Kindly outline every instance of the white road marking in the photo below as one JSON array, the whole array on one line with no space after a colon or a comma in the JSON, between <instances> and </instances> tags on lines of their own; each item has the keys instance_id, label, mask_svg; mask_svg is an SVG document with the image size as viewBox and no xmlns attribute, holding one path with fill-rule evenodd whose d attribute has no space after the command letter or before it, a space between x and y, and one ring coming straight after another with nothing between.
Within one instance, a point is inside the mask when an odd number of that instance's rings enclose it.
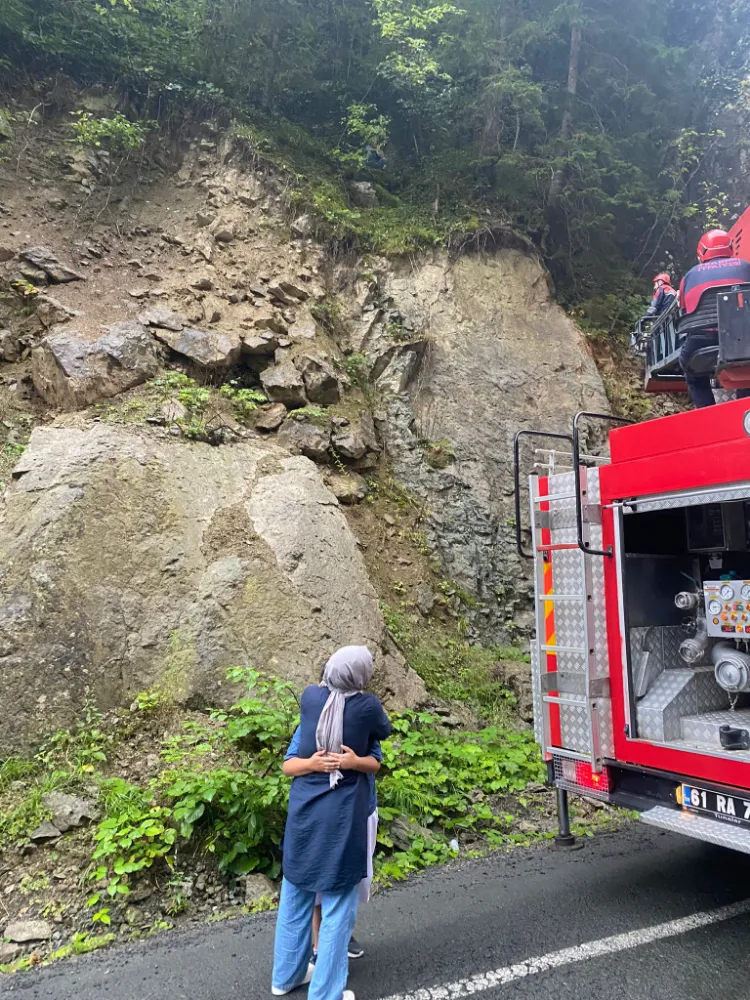
<instances>
[{"instance_id":1,"label":"white road marking","mask_svg":"<svg viewBox=\"0 0 750 1000\"><path fill-rule=\"evenodd\" d=\"M454 1000L501 986L517 980L553 969L585 961L605 955L631 949L725 921L750 912L750 898L715 910L702 912L653 926L631 931L528 959L522 962L493 970L449 983L405 993L392 995L383 1000Z\"/></svg>"}]
</instances>

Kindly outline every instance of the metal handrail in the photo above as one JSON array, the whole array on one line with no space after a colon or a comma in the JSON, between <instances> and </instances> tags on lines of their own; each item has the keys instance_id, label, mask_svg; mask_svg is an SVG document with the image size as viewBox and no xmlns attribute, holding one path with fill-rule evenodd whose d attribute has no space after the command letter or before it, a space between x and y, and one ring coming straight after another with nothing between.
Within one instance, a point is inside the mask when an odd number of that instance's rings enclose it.
<instances>
[{"instance_id":1,"label":"metal handrail","mask_svg":"<svg viewBox=\"0 0 750 1000\"><path fill-rule=\"evenodd\" d=\"M534 552L526 552L523 547L521 520L520 482L520 442L522 437L531 437L548 438L568 441L573 451L573 435L554 432L544 432L529 430L519 430L514 437L514 492L516 547L519 554L522 558L534 560Z\"/></svg>"},{"instance_id":2,"label":"metal handrail","mask_svg":"<svg viewBox=\"0 0 750 1000\"><path fill-rule=\"evenodd\" d=\"M632 420L611 415L588 411L577 411L573 421L573 469L575 485L577 536L578 548L589 555L613 556L612 546L608 546L606 550L599 550L591 549L589 543L584 541L583 534L583 506L581 490L580 457L580 433L579 426L582 419L593 419L621 424L633 424Z\"/></svg>"}]
</instances>

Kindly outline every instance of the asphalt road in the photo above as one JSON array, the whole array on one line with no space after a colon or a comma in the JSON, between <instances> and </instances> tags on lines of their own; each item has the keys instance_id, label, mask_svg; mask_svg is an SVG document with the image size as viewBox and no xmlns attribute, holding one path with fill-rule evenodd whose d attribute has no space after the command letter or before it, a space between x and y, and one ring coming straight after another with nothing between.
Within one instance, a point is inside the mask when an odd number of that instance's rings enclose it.
<instances>
[{"instance_id":1,"label":"asphalt road","mask_svg":"<svg viewBox=\"0 0 750 1000\"><path fill-rule=\"evenodd\" d=\"M368 951L363 959L351 963L350 985L359 1000L378 1000L406 994L405 1000L434 1000L442 995L433 988L453 984L444 997L455 996L456 981L562 951L565 957L546 963L523 965L501 986L491 978L480 987L485 1000L521 997L537 1000L620 1000L732 1000L750 995L748 966L750 911L693 930L691 922L667 923L699 915L695 922L714 920L717 909L750 898L750 857L637 826L590 841L579 851L564 854L547 845L485 860L454 864L378 895L361 910L356 933ZM269 914L162 936L143 944L112 949L2 981L0 991L29 1000L268 1000L274 915ZM597 954L603 938L619 936L610 954ZM651 927L650 942L632 933Z\"/></svg>"}]
</instances>

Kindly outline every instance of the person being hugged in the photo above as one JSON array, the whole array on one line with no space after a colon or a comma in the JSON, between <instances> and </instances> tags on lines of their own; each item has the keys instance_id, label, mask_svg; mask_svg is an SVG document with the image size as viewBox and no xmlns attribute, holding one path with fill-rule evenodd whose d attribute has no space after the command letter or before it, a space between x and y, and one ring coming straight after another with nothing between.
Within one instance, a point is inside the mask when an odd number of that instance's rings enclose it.
<instances>
[{"instance_id":1,"label":"person being hugged","mask_svg":"<svg viewBox=\"0 0 750 1000\"><path fill-rule=\"evenodd\" d=\"M328 661L320 685L306 688L301 698L298 755L284 761L284 773L293 777L283 844L283 877L275 940L272 993L279 997L310 981L309 1000L354 1000L354 994L345 990L348 971L348 947L356 919L361 881L368 876L368 815L370 811L370 787L367 775L380 765L371 754L372 744L389 736L391 725L377 696L364 691L372 676L373 658L366 646L348 646L338 650ZM318 896L322 912L317 957L314 966L309 963L312 952L312 914Z\"/></svg>"}]
</instances>

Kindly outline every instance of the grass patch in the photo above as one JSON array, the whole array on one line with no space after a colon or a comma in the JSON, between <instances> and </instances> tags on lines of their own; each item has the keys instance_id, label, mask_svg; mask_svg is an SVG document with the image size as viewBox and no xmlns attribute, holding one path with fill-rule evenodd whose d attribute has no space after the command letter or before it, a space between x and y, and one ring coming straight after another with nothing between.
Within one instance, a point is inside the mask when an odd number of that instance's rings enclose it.
<instances>
[{"instance_id":1,"label":"grass patch","mask_svg":"<svg viewBox=\"0 0 750 1000\"><path fill-rule=\"evenodd\" d=\"M254 122L236 121L232 125L233 134L247 143L254 156L276 167L287 175L291 183L290 207L296 213L308 212L316 218L319 236L356 245L361 251L397 256L440 245L449 245L477 231L479 224L475 214L466 206L452 206L437 218L423 192L404 190L404 179L391 173L387 179L366 169L357 154L345 153L298 125L285 119L261 120L257 115ZM372 208L355 207L350 200L347 184L354 179L368 179L374 182L381 206ZM386 179L389 185L402 188L397 195L383 186Z\"/></svg>"},{"instance_id":2,"label":"grass patch","mask_svg":"<svg viewBox=\"0 0 750 1000\"><path fill-rule=\"evenodd\" d=\"M513 706L515 698L495 677L494 666L500 660L528 661L527 655L522 649L512 646L497 646L485 647L470 644L465 638L466 624L464 618L426 621L408 608L396 608L385 602L381 602L381 608L388 630L405 655L408 663L423 680L431 693L448 702L465 704L482 722L510 727L515 725ZM445 584L442 589L461 600L461 591Z\"/></svg>"}]
</instances>

